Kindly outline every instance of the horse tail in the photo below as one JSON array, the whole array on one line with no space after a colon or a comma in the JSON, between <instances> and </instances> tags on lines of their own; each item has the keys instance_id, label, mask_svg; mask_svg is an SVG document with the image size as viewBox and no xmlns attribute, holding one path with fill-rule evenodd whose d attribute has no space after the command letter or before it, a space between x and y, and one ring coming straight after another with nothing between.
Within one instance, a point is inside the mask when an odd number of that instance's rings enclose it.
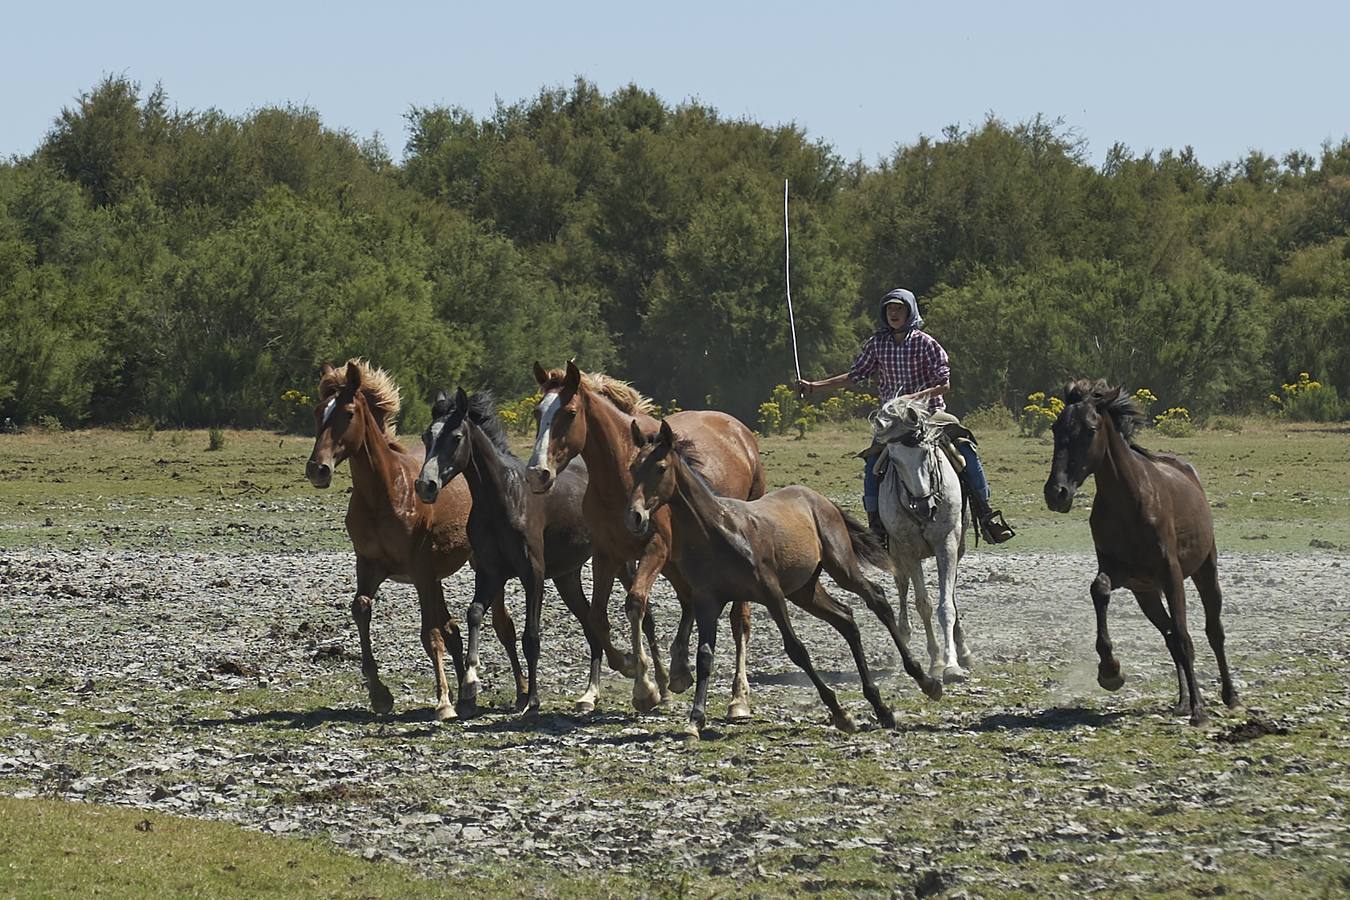
<instances>
[{"instance_id":1,"label":"horse tail","mask_svg":"<svg viewBox=\"0 0 1350 900\"><path fill-rule=\"evenodd\" d=\"M851 546L854 553L862 562L889 573L894 573L894 564L889 554L879 538L869 528L850 516L835 504L846 525Z\"/></svg>"}]
</instances>

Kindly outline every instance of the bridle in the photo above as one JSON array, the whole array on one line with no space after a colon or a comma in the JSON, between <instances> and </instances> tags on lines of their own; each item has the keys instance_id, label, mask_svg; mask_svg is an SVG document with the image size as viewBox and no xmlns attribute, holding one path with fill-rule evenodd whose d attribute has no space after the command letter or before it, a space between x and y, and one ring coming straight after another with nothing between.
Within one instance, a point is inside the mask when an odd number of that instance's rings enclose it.
<instances>
[{"instance_id":1,"label":"bridle","mask_svg":"<svg viewBox=\"0 0 1350 900\"><path fill-rule=\"evenodd\" d=\"M927 493L916 495L909 487L902 471L897 467L896 476L899 486L900 507L920 525L926 524L934 520L941 505L946 498L941 466L937 464L936 456L940 451L938 446L942 438L942 430L921 420L910 425L901 421L890 421L887 428L878 433L877 440L886 445L897 443L910 448L926 448L925 460L933 473L931 488ZM927 504L927 515L921 515L919 509ZM879 423L878 416L873 416L874 429ZM892 436L882 437L888 432L893 432Z\"/></svg>"}]
</instances>

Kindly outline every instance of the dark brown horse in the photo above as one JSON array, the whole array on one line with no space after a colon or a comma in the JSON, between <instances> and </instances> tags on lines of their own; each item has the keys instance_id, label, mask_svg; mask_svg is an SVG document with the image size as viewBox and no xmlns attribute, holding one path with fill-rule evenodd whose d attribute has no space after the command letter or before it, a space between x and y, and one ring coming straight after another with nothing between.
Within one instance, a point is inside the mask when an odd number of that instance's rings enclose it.
<instances>
[{"instance_id":1,"label":"dark brown horse","mask_svg":"<svg viewBox=\"0 0 1350 900\"><path fill-rule=\"evenodd\" d=\"M363 670L373 710L382 714L393 710L393 697L380 680L371 645L370 624L374 599L381 584L388 579L414 585L420 602L422 643L433 667L437 699L436 718L455 719L443 655L448 644L459 682L464 677L460 630L447 609L440 581L461 568L471 555L466 526L472 500L463 482L442 492L434 505L419 503L412 488L422 466L422 457L409 454L394 438L394 423L400 404L398 388L385 372L354 359L338 370L325 364L319 381L315 445L306 466L306 476L317 489L330 486L335 466L348 459L352 475L352 491L345 522L356 556L357 588L351 612L359 630ZM526 690L515 647L516 631L500 594L493 602L493 624L510 658L520 694Z\"/></svg>"},{"instance_id":2,"label":"dark brown horse","mask_svg":"<svg viewBox=\"0 0 1350 900\"><path fill-rule=\"evenodd\" d=\"M471 398L460 388L453 400L442 391L432 407L433 421L424 435L425 461L415 486L419 499L432 504L450 484L466 483L473 498L467 533L474 551L475 591L466 617L469 630L465 679L461 689L461 706L471 711L478 691L478 647L482 619L488 602L501 594L508 579L519 578L525 593L527 617L523 643L528 671L528 694L517 698L517 710L538 710L537 680L544 581L550 579L581 624L590 646L590 684L576 704L577 711L592 712L598 699L603 646L591 634L589 608L581 580L581 569L591 555L590 536L581 507L588 480L584 463L570 465L548 494L534 494L525 486L524 465L510 450L492 395L480 391Z\"/></svg>"},{"instance_id":3,"label":"dark brown horse","mask_svg":"<svg viewBox=\"0 0 1350 900\"><path fill-rule=\"evenodd\" d=\"M1124 684L1107 629L1107 609L1112 589L1131 589L1146 616L1162 634L1176 666L1179 695L1175 714L1189 713L1193 726L1207 720L1194 676L1194 647L1187 627L1184 579L1191 578L1205 609L1205 630L1219 666L1223 701L1232 709L1239 705L1225 656L1216 548L1210 507L1194 468L1176 456L1147 451L1130 440L1143 417L1134 399L1100 381L1078 381L1065 387L1065 407L1054 424L1054 456L1044 491L1047 507L1057 512L1069 512L1075 491L1091 475L1097 479L1090 524L1098 560L1098 573L1090 589L1096 612L1100 686L1115 692Z\"/></svg>"},{"instance_id":4,"label":"dark brown horse","mask_svg":"<svg viewBox=\"0 0 1350 900\"><path fill-rule=\"evenodd\" d=\"M781 632L788 655L809 676L832 715L832 723L843 731L855 731L855 724L811 664L809 654L792 627L786 604L789 600L833 626L847 641L858 669L864 692L883 727L894 728L894 717L871 678L852 609L831 597L820 582L822 570L847 590L857 593L889 629L905 668L932 700L942 696L942 681L927 676L911 658L883 589L863 575L862 561L892 573L892 562L876 537L821 494L800 485L785 487L748 502L717 497L695 468L701 465L688 441L678 441L668 421L663 421L656 437L645 436L635 421L632 426L633 441L642 444L632 464L633 483L625 523L632 534L643 535L652 527L654 513L669 509L672 521L671 556L691 588L691 600L699 628L696 689L687 734L697 736L705 721L706 695L715 647L717 622L729 597L748 598L766 607Z\"/></svg>"},{"instance_id":5,"label":"dark brown horse","mask_svg":"<svg viewBox=\"0 0 1350 900\"><path fill-rule=\"evenodd\" d=\"M688 642L693 623L689 586L676 566L668 564L671 544L669 514L659 511L648 533L635 537L623 524L632 482L630 463L637 450L629 433L634 420L644 433L654 434L659 423L647 413L651 404L628 385L602 375L584 374L570 360L565 370L544 371L536 362L534 374L544 395L536 410L539 425L527 475L534 491L547 491L572 458L582 455L590 476L583 506L593 540L591 616L595 635L609 645L608 601L615 577L623 578L628 589L625 610L630 623L632 655L635 660L633 702L638 711L649 711L664 699L667 682L647 607L649 591L658 574L665 574L681 601L681 622L671 649L672 663L668 686L678 693L689 687ZM755 434L732 416L714 411L684 411L671 416L670 421L695 446L704 463L705 478L716 493L740 499L755 499L764 493L765 482ZM736 649L736 666L727 718L740 722L750 717L746 660L750 628L750 608L737 600L731 616ZM609 665L628 674L626 661L610 656ZM653 651L649 659L641 641L644 629ZM636 559L638 565L630 584L626 565Z\"/></svg>"}]
</instances>

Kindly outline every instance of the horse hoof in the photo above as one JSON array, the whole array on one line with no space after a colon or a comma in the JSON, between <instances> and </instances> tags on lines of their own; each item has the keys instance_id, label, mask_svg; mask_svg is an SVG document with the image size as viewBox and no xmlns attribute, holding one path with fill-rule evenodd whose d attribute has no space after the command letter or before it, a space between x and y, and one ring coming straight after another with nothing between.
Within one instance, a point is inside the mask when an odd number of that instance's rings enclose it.
<instances>
[{"instance_id":1,"label":"horse hoof","mask_svg":"<svg viewBox=\"0 0 1350 900\"><path fill-rule=\"evenodd\" d=\"M372 711L379 715L388 715L392 713L394 709L394 701L391 693L386 689L381 688L378 692L374 690L371 691L370 698Z\"/></svg>"},{"instance_id":2,"label":"horse hoof","mask_svg":"<svg viewBox=\"0 0 1350 900\"><path fill-rule=\"evenodd\" d=\"M946 667L942 674L941 678L943 683L948 684L960 683L967 680L967 673L961 668L957 666Z\"/></svg>"},{"instance_id":3,"label":"horse hoof","mask_svg":"<svg viewBox=\"0 0 1350 900\"><path fill-rule=\"evenodd\" d=\"M892 711L888 709L884 709L878 713L878 722L882 728L889 730L895 730L897 726L896 720Z\"/></svg>"},{"instance_id":4,"label":"horse hoof","mask_svg":"<svg viewBox=\"0 0 1350 900\"><path fill-rule=\"evenodd\" d=\"M1201 726L1207 724L1209 717L1207 713L1202 710L1198 710L1191 714L1189 722L1190 726Z\"/></svg>"},{"instance_id":5,"label":"horse hoof","mask_svg":"<svg viewBox=\"0 0 1350 900\"><path fill-rule=\"evenodd\" d=\"M578 714L590 714L594 712L596 707L595 702L588 700L577 700L574 705L574 712Z\"/></svg>"},{"instance_id":6,"label":"horse hoof","mask_svg":"<svg viewBox=\"0 0 1350 900\"><path fill-rule=\"evenodd\" d=\"M970 670L975 667L973 656L969 654L962 655L958 654L957 661L958 663L963 669Z\"/></svg>"},{"instance_id":7,"label":"horse hoof","mask_svg":"<svg viewBox=\"0 0 1350 900\"><path fill-rule=\"evenodd\" d=\"M538 717L540 713L540 707L538 703L528 704L528 703L518 710L520 716L525 719L533 719Z\"/></svg>"},{"instance_id":8,"label":"horse hoof","mask_svg":"<svg viewBox=\"0 0 1350 900\"><path fill-rule=\"evenodd\" d=\"M633 706L639 712L645 714L651 713L659 704L661 698L654 685L649 684L644 686L639 684L633 693Z\"/></svg>"},{"instance_id":9,"label":"horse hoof","mask_svg":"<svg viewBox=\"0 0 1350 900\"><path fill-rule=\"evenodd\" d=\"M1110 675L1099 673L1098 680L1099 685L1106 690L1113 692L1118 691L1125 683L1123 676L1118 673Z\"/></svg>"},{"instance_id":10,"label":"horse hoof","mask_svg":"<svg viewBox=\"0 0 1350 900\"><path fill-rule=\"evenodd\" d=\"M833 726L845 733L852 734L857 731L857 726L851 717L847 712L841 711L832 715L831 720Z\"/></svg>"},{"instance_id":11,"label":"horse hoof","mask_svg":"<svg viewBox=\"0 0 1350 900\"><path fill-rule=\"evenodd\" d=\"M682 666L677 665L673 665L671 669L668 684L670 691L676 694L680 694L692 687L693 678L687 664Z\"/></svg>"},{"instance_id":12,"label":"horse hoof","mask_svg":"<svg viewBox=\"0 0 1350 900\"><path fill-rule=\"evenodd\" d=\"M726 720L728 724L744 724L750 722L752 718L751 711L748 702L741 700L733 700L728 706Z\"/></svg>"},{"instance_id":13,"label":"horse hoof","mask_svg":"<svg viewBox=\"0 0 1350 900\"><path fill-rule=\"evenodd\" d=\"M921 684L921 688L926 696L932 701L936 701L941 699L943 695L943 682L939 679L929 678Z\"/></svg>"},{"instance_id":14,"label":"horse hoof","mask_svg":"<svg viewBox=\"0 0 1350 900\"><path fill-rule=\"evenodd\" d=\"M455 708L448 704L435 707L434 716L436 721L448 721L457 719L459 715Z\"/></svg>"},{"instance_id":15,"label":"horse hoof","mask_svg":"<svg viewBox=\"0 0 1350 900\"><path fill-rule=\"evenodd\" d=\"M700 726L696 723L691 721L687 723L682 732L681 737L686 745L697 744L700 740Z\"/></svg>"}]
</instances>

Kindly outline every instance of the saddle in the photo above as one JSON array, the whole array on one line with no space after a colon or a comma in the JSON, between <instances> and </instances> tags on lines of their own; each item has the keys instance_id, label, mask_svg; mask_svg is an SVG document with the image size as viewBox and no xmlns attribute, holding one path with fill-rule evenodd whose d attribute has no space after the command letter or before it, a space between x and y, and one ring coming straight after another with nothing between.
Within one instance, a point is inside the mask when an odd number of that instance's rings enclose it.
<instances>
[{"instance_id":1,"label":"saddle","mask_svg":"<svg viewBox=\"0 0 1350 900\"><path fill-rule=\"evenodd\" d=\"M929 422L940 426L941 436L937 444L942 450L959 476L964 470L966 462L956 446L958 442L964 442L977 447L978 443L973 433L963 426L955 416L940 411L931 415ZM883 477L889 465L889 456L883 452L887 442L874 441L870 446L856 454L856 458L868 460L874 471L879 477Z\"/></svg>"}]
</instances>

